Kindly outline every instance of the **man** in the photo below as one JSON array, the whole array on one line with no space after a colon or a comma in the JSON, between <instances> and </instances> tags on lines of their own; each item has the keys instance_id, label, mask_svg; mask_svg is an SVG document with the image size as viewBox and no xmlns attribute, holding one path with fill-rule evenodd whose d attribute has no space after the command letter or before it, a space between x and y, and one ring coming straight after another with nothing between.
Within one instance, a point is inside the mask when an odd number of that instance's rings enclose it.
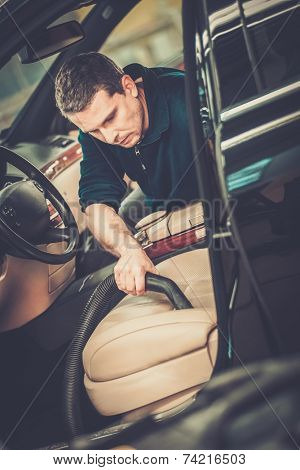
<instances>
[{"instance_id":1,"label":"man","mask_svg":"<svg viewBox=\"0 0 300 470\"><path fill-rule=\"evenodd\" d=\"M81 205L87 216L88 226L97 240L106 249L119 258L114 271L118 287L125 292L141 296L145 291L145 272L157 272L152 262L134 238L131 232L118 213L119 208L126 191L126 185L123 180L125 174L137 183L154 209L157 201L178 201L186 203L194 200L198 197L196 180L185 105L184 88L184 72L168 68L147 68L137 64L128 65L123 70L107 57L101 54L92 52L74 57L63 65L57 76L55 85L56 101L61 113L77 126L80 130L79 140L82 146L83 156L79 193Z\"/></svg>"}]
</instances>

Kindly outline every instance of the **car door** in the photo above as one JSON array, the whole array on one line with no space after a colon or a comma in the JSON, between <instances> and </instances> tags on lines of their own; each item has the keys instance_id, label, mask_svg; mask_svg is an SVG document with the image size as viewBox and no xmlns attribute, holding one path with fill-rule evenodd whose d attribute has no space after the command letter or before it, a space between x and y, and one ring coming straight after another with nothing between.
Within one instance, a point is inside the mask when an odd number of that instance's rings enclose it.
<instances>
[{"instance_id":1,"label":"car door","mask_svg":"<svg viewBox=\"0 0 300 470\"><path fill-rule=\"evenodd\" d=\"M227 213L225 228L220 219L212 229L211 242L219 237L232 241L231 260L224 256L228 247L221 247L221 257L215 248L211 250L212 263L222 271L224 276L215 276L216 297L228 284L226 279L232 279L232 284L225 290L223 299L229 309L223 315L228 315L228 352L234 363L247 360L300 350L296 332L299 326L299 248L298 244L299 224L299 136L299 52L299 6L297 1L252 2L248 1L204 1L184 3L186 22L194 31L186 30L186 66L189 90L194 87L194 95L188 91L191 110L190 114L195 153L197 149L197 137L202 131L197 106L201 108L201 93L195 93L196 86L203 88L211 123L211 139L212 156L199 151L199 169L204 198L211 204L220 197ZM215 188L205 183L208 179L216 181ZM192 45L192 33L195 41L194 51ZM224 308L220 299L219 308Z\"/></svg>"}]
</instances>

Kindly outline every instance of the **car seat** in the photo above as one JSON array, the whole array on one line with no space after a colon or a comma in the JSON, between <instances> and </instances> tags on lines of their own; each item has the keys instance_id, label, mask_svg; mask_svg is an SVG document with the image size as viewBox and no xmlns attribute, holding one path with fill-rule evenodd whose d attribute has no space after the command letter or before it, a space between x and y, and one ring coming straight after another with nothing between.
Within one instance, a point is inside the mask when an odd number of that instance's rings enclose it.
<instances>
[{"instance_id":1,"label":"car seat","mask_svg":"<svg viewBox=\"0 0 300 470\"><path fill-rule=\"evenodd\" d=\"M157 268L160 275L173 279L192 304L193 309L175 310L163 294L148 292L143 297L126 296L105 318L94 331L86 345L83 354L84 382L87 393L91 401L100 414L110 416L124 414L123 419L128 420L136 419L146 414L174 413L189 403L210 379L216 361L218 340L216 312L208 251L206 247L176 255L158 264ZM188 211L183 210L183 218Z\"/></svg>"}]
</instances>

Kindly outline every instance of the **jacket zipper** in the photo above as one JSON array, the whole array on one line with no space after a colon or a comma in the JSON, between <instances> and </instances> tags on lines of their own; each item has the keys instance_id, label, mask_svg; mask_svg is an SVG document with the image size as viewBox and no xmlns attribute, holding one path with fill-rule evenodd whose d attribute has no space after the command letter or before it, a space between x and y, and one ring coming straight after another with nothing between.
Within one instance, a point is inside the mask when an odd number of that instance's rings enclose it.
<instances>
[{"instance_id":1,"label":"jacket zipper","mask_svg":"<svg viewBox=\"0 0 300 470\"><path fill-rule=\"evenodd\" d=\"M135 154L140 160L140 161L143 171L146 171L146 167L142 161L142 157L139 149L136 145L135 148Z\"/></svg>"},{"instance_id":2,"label":"jacket zipper","mask_svg":"<svg viewBox=\"0 0 300 470\"><path fill-rule=\"evenodd\" d=\"M149 175L147 171L147 168L142 160L142 156L139 147L136 145L134 148L136 157L138 157L141 164L142 169L144 174L146 177L147 182L150 192L152 192L151 190L151 186L149 178Z\"/></svg>"}]
</instances>

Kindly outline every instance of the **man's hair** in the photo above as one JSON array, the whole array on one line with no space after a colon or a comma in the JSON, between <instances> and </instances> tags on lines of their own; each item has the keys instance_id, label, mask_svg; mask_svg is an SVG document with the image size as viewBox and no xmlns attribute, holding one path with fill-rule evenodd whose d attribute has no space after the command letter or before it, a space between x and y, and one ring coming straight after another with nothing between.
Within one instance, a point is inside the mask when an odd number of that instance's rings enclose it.
<instances>
[{"instance_id":1,"label":"man's hair","mask_svg":"<svg viewBox=\"0 0 300 470\"><path fill-rule=\"evenodd\" d=\"M104 90L111 96L115 93L123 93L124 91L121 82L121 78L124 74L123 70L112 61L111 59L104 55L96 52L90 52L77 55L73 57L63 64L56 77L55 84L55 97L57 106L66 118L68 114L83 111L86 107L90 105L96 93L100 90Z\"/></svg>"}]
</instances>

